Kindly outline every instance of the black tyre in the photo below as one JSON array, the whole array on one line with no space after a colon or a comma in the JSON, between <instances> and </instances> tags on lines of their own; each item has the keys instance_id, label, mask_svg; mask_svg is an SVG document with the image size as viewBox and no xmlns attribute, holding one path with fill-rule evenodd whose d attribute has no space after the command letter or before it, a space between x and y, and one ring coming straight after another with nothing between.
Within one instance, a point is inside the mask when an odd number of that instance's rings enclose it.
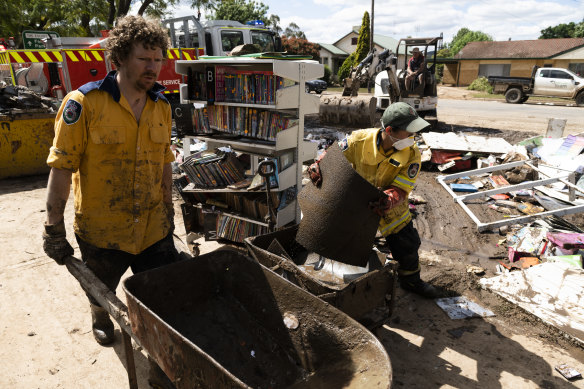
<instances>
[{"instance_id":1,"label":"black tyre","mask_svg":"<svg viewBox=\"0 0 584 389\"><path fill-rule=\"evenodd\" d=\"M306 93L310 93L310 87L309 86L305 86L305 91Z\"/></svg>"},{"instance_id":2,"label":"black tyre","mask_svg":"<svg viewBox=\"0 0 584 389\"><path fill-rule=\"evenodd\" d=\"M582 107L584 107L584 91L581 91L576 97L575 101L577 106Z\"/></svg>"},{"instance_id":3,"label":"black tyre","mask_svg":"<svg viewBox=\"0 0 584 389\"><path fill-rule=\"evenodd\" d=\"M316 90L316 94L321 94L322 92L322 90Z\"/></svg>"},{"instance_id":4,"label":"black tyre","mask_svg":"<svg viewBox=\"0 0 584 389\"><path fill-rule=\"evenodd\" d=\"M522 99L524 96L522 91L518 88L511 88L506 91L505 96L507 102L513 104L515 104L522 103Z\"/></svg>"}]
</instances>

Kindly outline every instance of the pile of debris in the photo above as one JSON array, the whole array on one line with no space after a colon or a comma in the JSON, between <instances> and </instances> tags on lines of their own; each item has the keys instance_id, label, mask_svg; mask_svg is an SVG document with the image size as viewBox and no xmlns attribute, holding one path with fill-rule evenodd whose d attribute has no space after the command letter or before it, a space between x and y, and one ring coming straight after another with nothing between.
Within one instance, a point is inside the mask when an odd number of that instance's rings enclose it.
<instances>
[{"instance_id":1,"label":"pile of debris","mask_svg":"<svg viewBox=\"0 0 584 389\"><path fill-rule=\"evenodd\" d=\"M0 80L0 114L7 115L23 112L35 112L50 113L55 112L58 110L60 102L55 99L43 96L33 91L26 87L18 85L8 85L4 82Z\"/></svg>"},{"instance_id":2,"label":"pile of debris","mask_svg":"<svg viewBox=\"0 0 584 389\"><path fill-rule=\"evenodd\" d=\"M582 256L584 252L584 230L577 225L582 219L578 214L584 211L584 136L574 135L558 138L534 137L513 145L500 138L487 138L450 133L446 134L429 133L422 135L423 142L420 146L425 164L449 174L437 176L437 180L476 224L479 232L498 230L503 237L497 244L507 248L505 257L496 263L496 277L480 279L482 285L537 316L545 322L559 328L573 339L584 344L584 275ZM561 217L566 215L574 215L571 223Z\"/></svg>"}]
</instances>

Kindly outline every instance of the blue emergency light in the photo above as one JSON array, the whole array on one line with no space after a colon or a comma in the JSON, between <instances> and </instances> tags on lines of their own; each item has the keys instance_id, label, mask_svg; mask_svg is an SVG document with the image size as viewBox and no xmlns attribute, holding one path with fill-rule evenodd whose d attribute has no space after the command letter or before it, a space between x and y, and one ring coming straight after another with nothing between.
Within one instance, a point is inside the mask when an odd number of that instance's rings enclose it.
<instances>
[{"instance_id":1,"label":"blue emergency light","mask_svg":"<svg viewBox=\"0 0 584 389\"><path fill-rule=\"evenodd\" d=\"M253 21L249 21L245 24L258 27L265 27L265 25L263 21L259 20L251 20Z\"/></svg>"}]
</instances>

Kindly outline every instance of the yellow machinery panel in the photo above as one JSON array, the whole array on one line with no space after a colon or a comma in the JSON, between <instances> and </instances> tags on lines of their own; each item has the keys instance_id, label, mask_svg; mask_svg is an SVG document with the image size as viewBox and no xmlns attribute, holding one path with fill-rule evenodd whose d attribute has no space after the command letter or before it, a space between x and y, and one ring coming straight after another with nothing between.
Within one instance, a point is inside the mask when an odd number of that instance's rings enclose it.
<instances>
[{"instance_id":1,"label":"yellow machinery panel","mask_svg":"<svg viewBox=\"0 0 584 389\"><path fill-rule=\"evenodd\" d=\"M47 173L50 169L46 162L53 139L55 114L43 113L24 113L20 114L0 115L0 178L15 177Z\"/></svg>"}]
</instances>

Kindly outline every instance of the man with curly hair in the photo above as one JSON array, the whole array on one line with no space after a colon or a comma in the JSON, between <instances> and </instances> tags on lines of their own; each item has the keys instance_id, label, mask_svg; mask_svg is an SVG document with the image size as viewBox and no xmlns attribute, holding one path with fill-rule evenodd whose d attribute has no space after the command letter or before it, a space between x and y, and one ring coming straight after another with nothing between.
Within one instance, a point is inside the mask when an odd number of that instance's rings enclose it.
<instances>
[{"instance_id":1,"label":"man with curly hair","mask_svg":"<svg viewBox=\"0 0 584 389\"><path fill-rule=\"evenodd\" d=\"M65 96L56 118L54 139L47 162L51 169L48 182L47 213L43 236L45 253L59 264L75 252L65 237L64 211L73 181L75 215L74 230L83 261L111 290L115 290L122 276L129 267L136 273L174 262L179 259L172 238L174 215L171 192L172 178L171 163L174 159L170 147L171 125L171 107L162 93L164 88L156 82L166 55L169 42L167 33L157 22L146 20L139 16L126 16L118 20L116 26L110 33L107 45L111 59L117 68L100 81L88 83ZM97 342L103 345L114 342L114 326L107 313L89 293L93 333Z\"/></svg>"}]
</instances>

